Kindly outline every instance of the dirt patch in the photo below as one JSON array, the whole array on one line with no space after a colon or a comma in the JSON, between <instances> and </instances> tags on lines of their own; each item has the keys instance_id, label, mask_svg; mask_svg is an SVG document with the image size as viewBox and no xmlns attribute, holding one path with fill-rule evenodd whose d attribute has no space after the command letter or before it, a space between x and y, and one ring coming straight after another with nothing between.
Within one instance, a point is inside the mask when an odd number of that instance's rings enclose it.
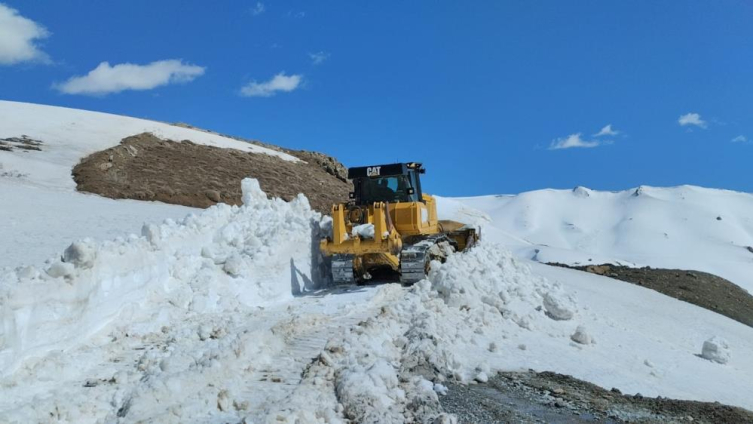
<instances>
[{"instance_id":1,"label":"dirt patch","mask_svg":"<svg viewBox=\"0 0 753 424\"><path fill-rule=\"evenodd\" d=\"M294 150L285 148L262 142L258 140L249 139L221 133L193 126L189 124L179 122L170 124L178 127L190 129L241 141L249 143L272 150L289 154L307 162L318 165L328 173L336 177L342 181L347 183L347 168L341 163L332 157L321 153L302 150Z\"/></svg>"},{"instance_id":2,"label":"dirt patch","mask_svg":"<svg viewBox=\"0 0 753 424\"><path fill-rule=\"evenodd\" d=\"M740 408L715 403L644 397L639 394L633 395L622 395L618 389L607 390L590 383L565 375L549 372L502 372L484 384L468 385L448 384L448 394L439 398L445 412L457 414L460 423L580 423L592 422L607 423L734 423L753 422L753 412Z\"/></svg>"},{"instance_id":3,"label":"dirt patch","mask_svg":"<svg viewBox=\"0 0 753 424\"><path fill-rule=\"evenodd\" d=\"M294 163L273 156L195 144L188 140L179 141L163 140L149 133L145 133L123 139L120 145L91 155L83 159L72 171L79 191L89 192L116 199L131 199L155 201L204 208L219 202L237 205L241 204L240 181L248 176L259 180L261 187L268 195L290 201L299 193L305 193L314 209L328 214L332 204L347 199L350 185L326 170L322 164L327 162L326 156L309 152L298 152L302 158L311 157L311 161ZM333 158L330 168L335 167Z\"/></svg>"},{"instance_id":4,"label":"dirt patch","mask_svg":"<svg viewBox=\"0 0 753 424\"><path fill-rule=\"evenodd\" d=\"M572 266L556 263L552 263L548 265L564 267L594 273L649 288L672 297L704 308L728 317L749 326L753 327L753 296L745 290L731 282L720 277L705 272L670 269L659 269L650 267L636 268L606 264L602 265Z\"/></svg>"},{"instance_id":5,"label":"dirt patch","mask_svg":"<svg viewBox=\"0 0 753 424\"><path fill-rule=\"evenodd\" d=\"M12 151L16 150L29 151L42 151L41 147L43 144L43 142L39 140L33 139L25 135L22 135L18 137L0 138L0 151Z\"/></svg>"}]
</instances>

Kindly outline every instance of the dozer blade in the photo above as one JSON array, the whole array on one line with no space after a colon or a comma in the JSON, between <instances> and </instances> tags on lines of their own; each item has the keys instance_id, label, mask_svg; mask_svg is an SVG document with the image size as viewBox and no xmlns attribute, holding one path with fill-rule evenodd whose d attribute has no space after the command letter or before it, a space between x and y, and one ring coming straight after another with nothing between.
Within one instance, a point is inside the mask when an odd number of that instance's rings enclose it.
<instances>
[{"instance_id":1,"label":"dozer blade","mask_svg":"<svg viewBox=\"0 0 753 424\"><path fill-rule=\"evenodd\" d=\"M346 284L355 283L355 278L353 270L353 255L333 255L331 265L333 282L336 284Z\"/></svg>"}]
</instances>

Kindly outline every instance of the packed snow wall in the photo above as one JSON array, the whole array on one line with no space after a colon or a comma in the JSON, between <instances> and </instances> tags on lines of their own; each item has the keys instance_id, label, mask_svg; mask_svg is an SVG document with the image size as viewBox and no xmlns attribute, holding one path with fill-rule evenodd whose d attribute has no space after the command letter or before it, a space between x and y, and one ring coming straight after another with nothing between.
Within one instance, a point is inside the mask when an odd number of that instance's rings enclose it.
<instances>
[{"instance_id":1,"label":"packed snow wall","mask_svg":"<svg viewBox=\"0 0 753 424\"><path fill-rule=\"evenodd\" d=\"M30 267L20 268L0 276L0 376L11 373L28 358L39 356L52 349L59 350L72 346L107 326L121 322L144 322L144 331L151 331L180 314L228 311L278 302L325 285L328 273L318 251L318 243L327 221L319 213L312 211L306 198L302 194L289 203L279 199L268 199L256 180L247 179L242 182L243 206L218 205L178 222L167 220L162 225L144 225L141 235L104 242L84 240L72 244L59 259L50 260L43 270Z\"/></svg>"}]
</instances>

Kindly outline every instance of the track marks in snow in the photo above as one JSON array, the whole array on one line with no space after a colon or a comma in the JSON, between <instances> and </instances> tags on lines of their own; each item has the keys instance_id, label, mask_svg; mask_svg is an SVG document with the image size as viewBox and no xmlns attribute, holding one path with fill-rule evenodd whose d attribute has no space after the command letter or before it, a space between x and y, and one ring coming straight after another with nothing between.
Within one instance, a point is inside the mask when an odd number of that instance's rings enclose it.
<instances>
[{"instance_id":1,"label":"track marks in snow","mask_svg":"<svg viewBox=\"0 0 753 424\"><path fill-rule=\"evenodd\" d=\"M300 297L291 302L267 308L251 308L231 314L199 314L174 322L158 331L139 333L139 324L125 325L97 336L85 346L40 360L30 369L23 369L18 378L37 378L43 380L31 387L3 387L4 396L0 401L0 422L29 419L43 420L49 417L76 422L135 422L144 420L168 423L198 422L224 420L235 422L248 418L255 422L279 407L299 385L304 372L323 350L329 339L342 336L349 328L374 315L392 298L381 296L386 286L320 292L318 296Z\"/></svg>"}]
</instances>

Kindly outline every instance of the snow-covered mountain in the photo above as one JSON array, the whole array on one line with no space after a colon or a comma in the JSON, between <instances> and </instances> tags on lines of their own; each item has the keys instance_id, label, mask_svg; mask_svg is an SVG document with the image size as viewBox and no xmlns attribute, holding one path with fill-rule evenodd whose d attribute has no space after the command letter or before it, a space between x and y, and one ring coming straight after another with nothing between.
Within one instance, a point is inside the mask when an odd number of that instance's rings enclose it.
<instances>
[{"instance_id":1,"label":"snow-covered mountain","mask_svg":"<svg viewBox=\"0 0 753 424\"><path fill-rule=\"evenodd\" d=\"M534 261L595 262L609 261L708 270L744 286L750 261L743 246L751 245L750 195L691 187L664 189L647 188L619 193L546 190L518 195L439 200L441 217L482 224L482 243L469 252L454 255L444 264L434 263L429 278L408 289L395 285L320 289L327 283L316 243L330 223L299 197L291 202L267 198L253 179L243 182L243 207L219 205L203 210L133 201L117 201L75 192L69 170L83 154L113 145L131 133L151 130L172 138L218 143L229 148L259 148L164 124L67 109L0 102L0 139L25 136L42 141L41 150L1 150L0 206L0 304L0 422L322 422L403 422L416 414L439 414L437 398L447 377L461 382L484 381L497 370L555 371L628 393L720 402L753 409L753 329L726 317L638 286L596 275L542 265ZM410 373L418 366L425 374Z\"/></svg>"},{"instance_id":2,"label":"snow-covered mountain","mask_svg":"<svg viewBox=\"0 0 753 424\"><path fill-rule=\"evenodd\" d=\"M468 198L442 199L441 204L449 214L463 220L472 219L487 227L486 235L503 243L521 257L547 263L556 262L580 265L608 263L704 271L721 276L753 292L753 194L691 186L663 188L642 186L638 188L619 192L603 192L580 187L570 190L539 190L515 195L485 196Z\"/></svg>"}]
</instances>

